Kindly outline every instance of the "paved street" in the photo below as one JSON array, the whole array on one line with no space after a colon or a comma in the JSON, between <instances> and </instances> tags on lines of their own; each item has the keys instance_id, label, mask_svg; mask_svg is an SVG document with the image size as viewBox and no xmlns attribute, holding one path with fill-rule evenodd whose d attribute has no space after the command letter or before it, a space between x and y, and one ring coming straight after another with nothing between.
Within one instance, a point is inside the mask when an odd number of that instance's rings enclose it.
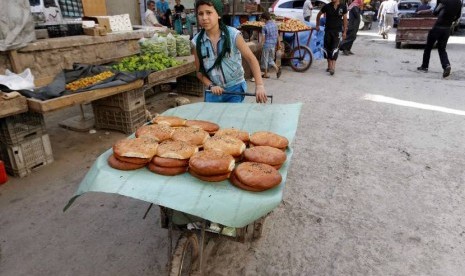
<instances>
[{"instance_id":1,"label":"paved street","mask_svg":"<svg viewBox=\"0 0 465 276\"><path fill-rule=\"evenodd\" d=\"M267 92L272 93L276 104L302 102L303 106L296 138L293 143L294 153L287 181L283 203L267 217L263 238L256 242L243 244L220 240L214 246L207 263L208 275L464 275L465 261L465 172L465 29L452 38L447 48L452 66L451 76L444 81L436 48L432 53L429 73L416 72L416 67L421 65L422 47L394 48L394 34L386 41L377 36L374 31L360 32L353 49L354 56L339 56L334 77L327 74L325 61L315 61L306 73L297 73L286 67L279 81L273 78L266 81ZM0 188L0 275L163 275L167 259L167 231L159 227L158 210L154 207L146 220L141 220L149 204L144 202L111 194L90 193L83 196L64 214L62 209L97 156L125 135L116 132L76 133L58 127L57 122L78 109L52 113L46 119L55 158L55 163L23 179L13 178Z\"/></svg>"}]
</instances>

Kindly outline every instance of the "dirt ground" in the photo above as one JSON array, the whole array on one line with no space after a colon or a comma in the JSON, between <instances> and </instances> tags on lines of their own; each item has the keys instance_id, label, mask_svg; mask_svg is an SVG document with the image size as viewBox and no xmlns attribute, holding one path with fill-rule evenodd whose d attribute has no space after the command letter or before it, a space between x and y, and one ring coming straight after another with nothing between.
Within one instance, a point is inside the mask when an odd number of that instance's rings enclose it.
<instances>
[{"instance_id":1,"label":"dirt ground","mask_svg":"<svg viewBox=\"0 0 465 276\"><path fill-rule=\"evenodd\" d=\"M325 71L325 61L316 61L306 73L297 73L286 67L281 78L266 80L267 91L273 94L275 103L304 102L296 138L292 145L295 150L287 181L283 203L267 217L262 239L244 244L218 239L207 261L207 275L462 275L465 270L465 201L464 173L465 101L465 37L463 32L451 38L448 48L453 74L447 79L443 80L437 50L433 50L429 73L417 72L423 52L421 47L395 49L393 34L385 41L370 31L360 33L353 49L356 55L339 57L335 75L331 77ZM96 157L125 135L119 132L99 130L94 134L74 132L58 127L58 121L79 113L77 107L48 114L46 118L47 128L51 138L55 162L22 179L11 177L7 184L0 186L0 275L164 275L167 261L167 231L160 228L158 211L151 211L147 219L142 219L149 203L121 196L99 193L89 193L79 198L66 213L62 210ZM173 103L164 94L151 98L152 112L161 112Z\"/></svg>"}]
</instances>

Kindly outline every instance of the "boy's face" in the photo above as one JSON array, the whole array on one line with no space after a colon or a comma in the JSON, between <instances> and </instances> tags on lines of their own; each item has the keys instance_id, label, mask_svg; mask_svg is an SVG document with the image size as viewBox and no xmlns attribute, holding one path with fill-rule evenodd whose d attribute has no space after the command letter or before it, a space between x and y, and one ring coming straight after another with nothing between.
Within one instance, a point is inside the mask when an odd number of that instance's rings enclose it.
<instances>
[{"instance_id":1,"label":"boy's face","mask_svg":"<svg viewBox=\"0 0 465 276\"><path fill-rule=\"evenodd\" d=\"M210 6L205 4L200 6L197 9L197 14L198 20L201 26L207 31L215 29L219 27L219 21L220 17L218 13L216 11L213 6Z\"/></svg>"},{"instance_id":2,"label":"boy's face","mask_svg":"<svg viewBox=\"0 0 465 276\"><path fill-rule=\"evenodd\" d=\"M180 0L176 0L175 2L178 6L179 5L181 1Z\"/></svg>"}]
</instances>

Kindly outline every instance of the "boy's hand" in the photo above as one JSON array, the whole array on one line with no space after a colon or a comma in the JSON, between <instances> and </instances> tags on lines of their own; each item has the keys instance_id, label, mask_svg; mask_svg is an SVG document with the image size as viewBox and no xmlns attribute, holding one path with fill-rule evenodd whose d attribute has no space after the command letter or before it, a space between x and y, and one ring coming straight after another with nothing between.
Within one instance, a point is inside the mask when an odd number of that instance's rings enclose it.
<instances>
[{"instance_id":1,"label":"boy's hand","mask_svg":"<svg viewBox=\"0 0 465 276\"><path fill-rule=\"evenodd\" d=\"M221 95L223 93L224 89L222 87L218 86L213 86L211 89L212 93L215 95Z\"/></svg>"},{"instance_id":2,"label":"boy's hand","mask_svg":"<svg viewBox=\"0 0 465 276\"><path fill-rule=\"evenodd\" d=\"M267 99L265 89L263 84L259 85L256 85L255 90L256 98L256 102L259 103L266 103L267 101Z\"/></svg>"}]
</instances>

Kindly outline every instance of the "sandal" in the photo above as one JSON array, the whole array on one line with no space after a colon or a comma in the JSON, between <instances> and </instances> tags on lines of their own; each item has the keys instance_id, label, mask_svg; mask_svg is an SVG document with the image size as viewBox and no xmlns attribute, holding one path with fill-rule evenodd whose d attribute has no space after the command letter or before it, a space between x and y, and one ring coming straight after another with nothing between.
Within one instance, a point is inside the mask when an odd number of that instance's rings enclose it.
<instances>
[{"instance_id":1,"label":"sandal","mask_svg":"<svg viewBox=\"0 0 465 276\"><path fill-rule=\"evenodd\" d=\"M278 67L278 70L276 74L277 78L279 79L281 75L282 71L281 72L281 67Z\"/></svg>"},{"instance_id":2,"label":"sandal","mask_svg":"<svg viewBox=\"0 0 465 276\"><path fill-rule=\"evenodd\" d=\"M265 76L263 73L262 78L271 78L269 76Z\"/></svg>"}]
</instances>

